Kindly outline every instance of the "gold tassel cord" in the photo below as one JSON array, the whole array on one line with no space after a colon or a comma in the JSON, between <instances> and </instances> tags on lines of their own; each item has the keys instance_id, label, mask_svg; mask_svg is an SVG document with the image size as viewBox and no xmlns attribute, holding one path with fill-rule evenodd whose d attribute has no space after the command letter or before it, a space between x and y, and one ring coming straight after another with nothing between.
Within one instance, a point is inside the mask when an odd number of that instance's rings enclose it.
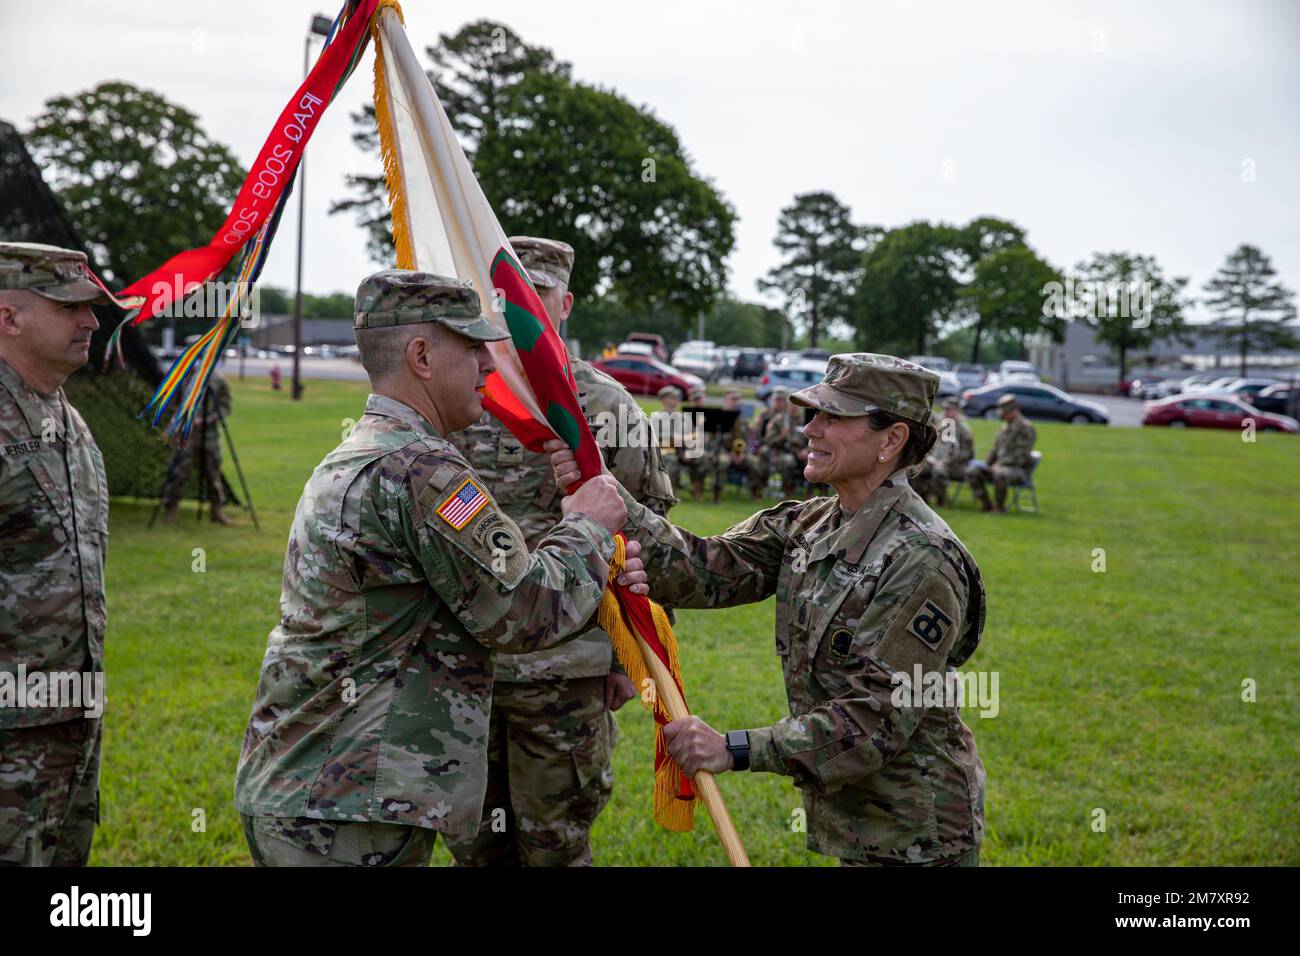
<instances>
[{"instance_id":1,"label":"gold tassel cord","mask_svg":"<svg viewBox=\"0 0 1300 956\"><path fill-rule=\"evenodd\" d=\"M647 680L651 681L649 686L657 688L658 683L650 673L637 638L633 633L611 588L607 587L598 610L597 621L610 637L615 653L636 688L645 688ZM683 800L678 797L684 775L677 763L671 759L666 761L655 771L654 802L654 818L665 828L678 832L692 831L695 800ZM659 641L669 656L668 669L673 679L681 686L681 673L676 639L666 613L659 605L651 602L651 611ZM625 541L616 535L616 548L610 564L610 583L623 572L626 560ZM642 695L643 706L667 720L673 719L662 694L654 692L647 701ZM662 746L662 727L656 725L655 743L657 751Z\"/></svg>"},{"instance_id":2,"label":"gold tassel cord","mask_svg":"<svg viewBox=\"0 0 1300 956\"><path fill-rule=\"evenodd\" d=\"M407 202L395 132L392 122L390 92L388 88L383 51L378 24L379 11L386 7L393 9L404 25L404 17L398 0L383 0L374 13L370 26L375 52L374 77L374 101L377 129L391 215L391 226L396 253L396 269L414 269L415 265Z\"/></svg>"}]
</instances>

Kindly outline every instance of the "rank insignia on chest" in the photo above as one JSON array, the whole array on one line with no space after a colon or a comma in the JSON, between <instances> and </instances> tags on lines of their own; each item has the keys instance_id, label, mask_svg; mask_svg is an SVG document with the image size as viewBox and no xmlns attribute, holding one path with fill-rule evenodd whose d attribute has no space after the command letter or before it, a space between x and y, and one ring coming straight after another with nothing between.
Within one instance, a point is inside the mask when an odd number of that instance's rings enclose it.
<instances>
[{"instance_id":1,"label":"rank insignia on chest","mask_svg":"<svg viewBox=\"0 0 1300 956\"><path fill-rule=\"evenodd\" d=\"M952 619L932 602L926 601L923 606L914 617L909 626L910 631L932 649L937 649L944 639L946 628L952 624Z\"/></svg>"},{"instance_id":2,"label":"rank insignia on chest","mask_svg":"<svg viewBox=\"0 0 1300 956\"><path fill-rule=\"evenodd\" d=\"M519 464L523 463L523 445L516 440L503 438L498 447L498 453L497 460L498 464L508 465Z\"/></svg>"},{"instance_id":3,"label":"rank insignia on chest","mask_svg":"<svg viewBox=\"0 0 1300 956\"><path fill-rule=\"evenodd\" d=\"M461 530L485 507L490 499L473 479L467 479L437 508L437 514L457 531Z\"/></svg>"}]
</instances>

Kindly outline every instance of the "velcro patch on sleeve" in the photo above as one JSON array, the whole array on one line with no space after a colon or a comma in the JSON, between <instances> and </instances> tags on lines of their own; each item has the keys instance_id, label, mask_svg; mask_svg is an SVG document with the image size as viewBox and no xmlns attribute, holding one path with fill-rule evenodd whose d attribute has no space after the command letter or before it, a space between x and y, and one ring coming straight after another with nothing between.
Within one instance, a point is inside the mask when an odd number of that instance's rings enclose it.
<instances>
[{"instance_id":1,"label":"velcro patch on sleeve","mask_svg":"<svg viewBox=\"0 0 1300 956\"><path fill-rule=\"evenodd\" d=\"M942 671L961 626L962 606L957 593L948 577L936 570L924 576L899 608L886 630L872 650L871 655L888 670L910 673L917 664L924 670Z\"/></svg>"},{"instance_id":2,"label":"velcro patch on sleeve","mask_svg":"<svg viewBox=\"0 0 1300 956\"><path fill-rule=\"evenodd\" d=\"M467 478L435 509L438 516L457 531L462 529L489 503L490 498L481 486L472 478Z\"/></svg>"}]
</instances>

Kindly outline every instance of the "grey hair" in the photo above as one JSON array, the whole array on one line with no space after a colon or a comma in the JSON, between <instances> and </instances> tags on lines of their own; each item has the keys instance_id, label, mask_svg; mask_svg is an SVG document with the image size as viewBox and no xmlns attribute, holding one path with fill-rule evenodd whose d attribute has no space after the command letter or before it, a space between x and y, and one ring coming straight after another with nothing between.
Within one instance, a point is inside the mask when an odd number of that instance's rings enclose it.
<instances>
[{"instance_id":1,"label":"grey hair","mask_svg":"<svg viewBox=\"0 0 1300 956\"><path fill-rule=\"evenodd\" d=\"M428 342L431 348L437 345L445 333L442 325L435 322L427 322L359 329L355 331L361 364L374 385L388 379L404 367L406 347L414 339L422 337Z\"/></svg>"}]
</instances>

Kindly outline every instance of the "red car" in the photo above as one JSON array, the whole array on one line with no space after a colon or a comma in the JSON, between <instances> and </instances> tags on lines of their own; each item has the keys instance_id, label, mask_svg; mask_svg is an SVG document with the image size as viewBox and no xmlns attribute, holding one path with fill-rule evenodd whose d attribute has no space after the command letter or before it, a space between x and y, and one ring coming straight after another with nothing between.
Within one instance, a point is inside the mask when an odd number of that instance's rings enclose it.
<instances>
[{"instance_id":1,"label":"red car","mask_svg":"<svg viewBox=\"0 0 1300 956\"><path fill-rule=\"evenodd\" d=\"M631 354L620 354L617 358L593 360L590 364L618 381L632 394L655 395L665 386L676 387L683 399L692 399L704 395L704 383L696 376L681 372L666 364L650 357Z\"/></svg>"},{"instance_id":2,"label":"red car","mask_svg":"<svg viewBox=\"0 0 1300 956\"><path fill-rule=\"evenodd\" d=\"M1192 393L1146 403L1143 424L1179 427L1203 427L1241 430L1246 419L1253 419L1257 431L1300 432L1300 423L1286 416L1265 413L1234 397L1216 394Z\"/></svg>"}]
</instances>

